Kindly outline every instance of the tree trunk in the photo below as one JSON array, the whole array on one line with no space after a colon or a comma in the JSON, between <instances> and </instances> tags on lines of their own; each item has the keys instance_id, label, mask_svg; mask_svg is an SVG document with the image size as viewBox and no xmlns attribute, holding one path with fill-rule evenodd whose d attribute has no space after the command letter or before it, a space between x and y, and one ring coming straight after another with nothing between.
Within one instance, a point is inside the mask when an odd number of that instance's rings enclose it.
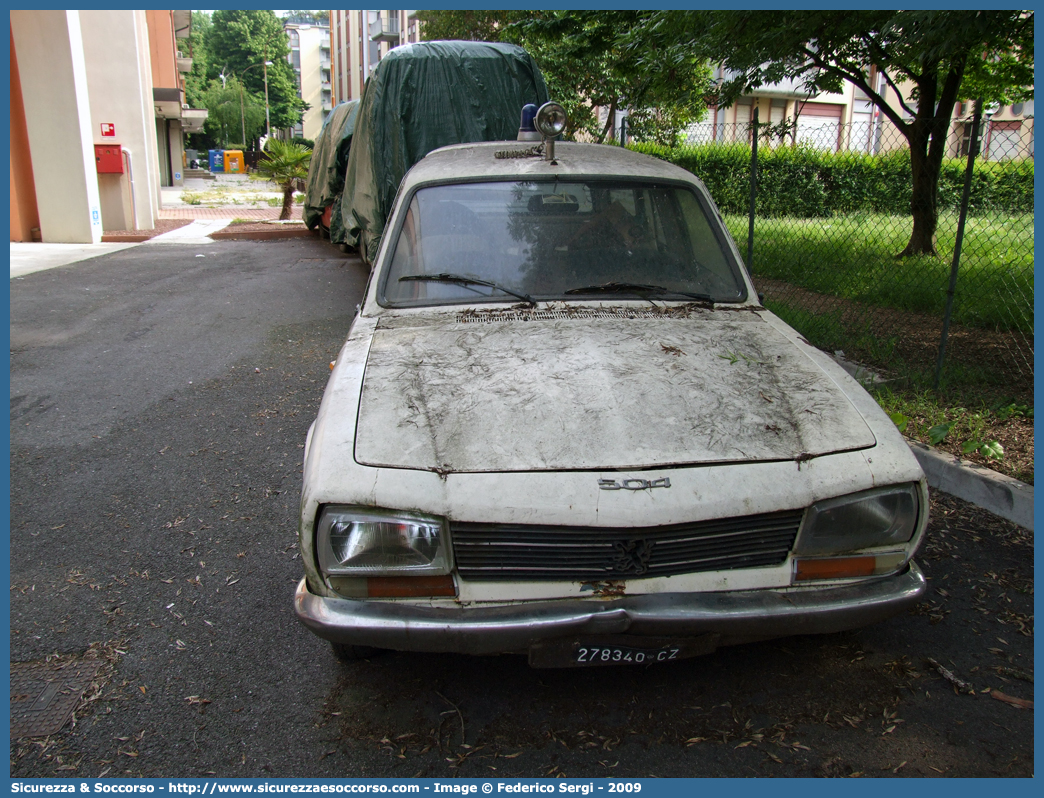
<instances>
[{"instance_id":1,"label":"tree trunk","mask_svg":"<svg viewBox=\"0 0 1044 798\"><path fill-rule=\"evenodd\" d=\"M909 125L907 136L910 149L912 177L911 214L913 219L911 238L899 257L922 255L937 256L936 235L938 220L938 186L946 145L952 111L963 76L965 61L963 57L956 58L946 72L939 91L938 62L927 62L918 81L918 105L916 117Z\"/></svg>"},{"instance_id":2,"label":"tree trunk","mask_svg":"<svg viewBox=\"0 0 1044 798\"><path fill-rule=\"evenodd\" d=\"M611 102L609 109L606 123L600 135L598 136L597 143L602 144L613 126L617 104L616 97Z\"/></svg>"},{"instance_id":3,"label":"tree trunk","mask_svg":"<svg viewBox=\"0 0 1044 798\"><path fill-rule=\"evenodd\" d=\"M283 202L279 220L290 220L293 203L293 197L294 189L293 182L292 182L284 186Z\"/></svg>"},{"instance_id":4,"label":"tree trunk","mask_svg":"<svg viewBox=\"0 0 1044 798\"><path fill-rule=\"evenodd\" d=\"M897 257L907 257L917 255L937 255L936 242L936 232L938 220L937 195L939 170L930 168L927 135L919 136L916 132L910 139L910 148L912 175L911 213L913 220L913 227L910 239L906 247Z\"/></svg>"}]
</instances>

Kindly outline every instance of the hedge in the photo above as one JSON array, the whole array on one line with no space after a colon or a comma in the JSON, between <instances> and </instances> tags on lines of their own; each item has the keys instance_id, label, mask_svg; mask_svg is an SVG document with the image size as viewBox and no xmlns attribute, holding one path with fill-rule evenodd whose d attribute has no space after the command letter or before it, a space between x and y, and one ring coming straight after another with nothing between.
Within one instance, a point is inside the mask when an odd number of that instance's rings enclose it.
<instances>
[{"instance_id":1,"label":"hedge","mask_svg":"<svg viewBox=\"0 0 1044 798\"><path fill-rule=\"evenodd\" d=\"M796 147L759 148L759 173L756 212L758 216L811 218L863 212L902 215L910 213L911 170L908 150L900 150L878 155L847 152L826 152L800 145ZM723 213L730 214L748 213L751 148L744 144L707 144L674 148L650 143L629 144L631 149L667 160L702 178ZM970 196L970 212L981 214L993 212L1032 213L1034 206L1034 163L1030 160L977 161ZM958 210L967 162L961 158L950 158L943 161L938 190L940 211Z\"/></svg>"}]
</instances>

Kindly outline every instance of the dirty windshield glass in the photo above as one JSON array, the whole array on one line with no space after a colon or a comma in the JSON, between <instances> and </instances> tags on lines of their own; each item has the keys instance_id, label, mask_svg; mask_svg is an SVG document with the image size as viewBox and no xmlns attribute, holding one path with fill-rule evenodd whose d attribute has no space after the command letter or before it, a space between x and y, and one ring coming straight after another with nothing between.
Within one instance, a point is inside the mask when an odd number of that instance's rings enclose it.
<instances>
[{"instance_id":1,"label":"dirty windshield glass","mask_svg":"<svg viewBox=\"0 0 1044 798\"><path fill-rule=\"evenodd\" d=\"M382 281L382 304L409 306L481 301L555 300L618 297L676 300L707 299L718 302L744 301L746 292L734 261L726 252L722 233L694 192L682 186L594 181L590 182L503 182L422 187L413 197L395 243L393 256Z\"/></svg>"}]
</instances>

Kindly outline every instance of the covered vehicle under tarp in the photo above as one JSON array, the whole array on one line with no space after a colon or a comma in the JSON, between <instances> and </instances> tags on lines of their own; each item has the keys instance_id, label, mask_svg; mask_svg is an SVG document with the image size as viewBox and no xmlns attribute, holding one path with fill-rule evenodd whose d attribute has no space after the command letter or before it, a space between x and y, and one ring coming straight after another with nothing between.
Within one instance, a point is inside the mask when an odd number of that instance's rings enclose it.
<instances>
[{"instance_id":1,"label":"covered vehicle under tarp","mask_svg":"<svg viewBox=\"0 0 1044 798\"><path fill-rule=\"evenodd\" d=\"M319 223L325 209L339 200L344 186L344 179L360 101L352 100L336 106L330 113L324 123L315 143L309 169L303 213L303 219L310 230L314 229Z\"/></svg>"},{"instance_id":2,"label":"covered vehicle under tarp","mask_svg":"<svg viewBox=\"0 0 1044 798\"><path fill-rule=\"evenodd\" d=\"M410 168L432 150L448 145L483 141L516 140L522 106L529 103L540 105L548 100L548 91L537 64L524 49L511 44L456 41L434 41L397 47L384 57L366 83L357 119L340 206L341 229L331 222L331 241L358 247L364 260L370 264L376 254L387 216L402 178Z\"/></svg>"}]
</instances>

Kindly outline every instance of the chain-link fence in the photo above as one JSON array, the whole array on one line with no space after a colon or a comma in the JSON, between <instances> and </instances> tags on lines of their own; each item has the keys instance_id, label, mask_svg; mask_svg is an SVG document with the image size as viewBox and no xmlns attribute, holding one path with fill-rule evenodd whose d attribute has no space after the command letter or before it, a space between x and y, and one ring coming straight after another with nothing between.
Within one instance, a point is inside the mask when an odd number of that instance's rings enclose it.
<instances>
[{"instance_id":1,"label":"chain-link fence","mask_svg":"<svg viewBox=\"0 0 1044 798\"><path fill-rule=\"evenodd\" d=\"M756 199L751 217L752 125L704 124L690 129L687 144L678 147L634 146L684 166L706 182L744 256L752 249L749 266L767 306L820 347L877 368L919 386L935 384L944 325L948 327L940 374L944 385L991 385L1025 402L1033 391L1033 119L982 119L979 154L974 163L952 303L948 303L972 125L960 119L951 127L936 192L914 189L908 141L889 122L847 125L825 118L799 119L796 125L758 126Z\"/></svg>"}]
</instances>

